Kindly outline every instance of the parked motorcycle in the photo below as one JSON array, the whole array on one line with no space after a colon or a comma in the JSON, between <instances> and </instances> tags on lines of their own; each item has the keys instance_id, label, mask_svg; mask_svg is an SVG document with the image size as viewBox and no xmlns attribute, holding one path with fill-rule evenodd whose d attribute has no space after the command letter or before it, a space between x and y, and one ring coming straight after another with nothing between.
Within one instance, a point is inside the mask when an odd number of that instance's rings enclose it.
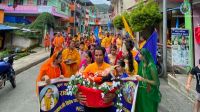
<instances>
[{"instance_id":1,"label":"parked motorcycle","mask_svg":"<svg viewBox=\"0 0 200 112\"><path fill-rule=\"evenodd\" d=\"M13 88L17 87L16 86L16 82L15 77L16 73L15 75L15 69L14 71L12 64L13 66L14 56L16 55L11 55L7 57L0 60L0 89L4 87L7 80L9 80Z\"/></svg>"},{"instance_id":2,"label":"parked motorcycle","mask_svg":"<svg viewBox=\"0 0 200 112\"><path fill-rule=\"evenodd\" d=\"M162 60L161 49L158 48L157 53L157 61L156 65L158 73L159 78L160 77L163 77L164 73L164 70Z\"/></svg>"}]
</instances>

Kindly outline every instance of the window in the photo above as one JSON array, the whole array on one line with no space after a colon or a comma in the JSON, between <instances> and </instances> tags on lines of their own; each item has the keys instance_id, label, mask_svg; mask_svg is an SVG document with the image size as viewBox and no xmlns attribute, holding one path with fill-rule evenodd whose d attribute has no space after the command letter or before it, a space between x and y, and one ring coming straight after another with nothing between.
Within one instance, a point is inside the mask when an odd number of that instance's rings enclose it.
<instances>
[{"instance_id":1,"label":"window","mask_svg":"<svg viewBox=\"0 0 200 112\"><path fill-rule=\"evenodd\" d=\"M65 12L66 10L66 4L63 2L61 2L61 11Z\"/></svg>"},{"instance_id":2,"label":"window","mask_svg":"<svg viewBox=\"0 0 200 112\"><path fill-rule=\"evenodd\" d=\"M5 4L8 2L5 0L0 0L0 3Z\"/></svg>"},{"instance_id":3,"label":"window","mask_svg":"<svg viewBox=\"0 0 200 112\"><path fill-rule=\"evenodd\" d=\"M32 5L33 4L33 0L28 0L27 3L27 4Z\"/></svg>"},{"instance_id":4,"label":"window","mask_svg":"<svg viewBox=\"0 0 200 112\"><path fill-rule=\"evenodd\" d=\"M37 5L41 5L41 0L37 0Z\"/></svg>"},{"instance_id":5,"label":"window","mask_svg":"<svg viewBox=\"0 0 200 112\"><path fill-rule=\"evenodd\" d=\"M23 0L17 0L17 5L23 5Z\"/></svg>"},{"instance_id":6,"label":"window","mask_svg":"<svg viewBox=\"0 0 200 112\"><path fill-rule=\"evenodd\" d=\"M43 6L44 4L46 7L47 3L47 0L44 0L43 2Z\"/></svg>"},{"instance_id":7,"label":"window","mask_svg":"<svg viewBox=\"0 0 200 112\"><path fill-rule=\"evenodd\" d=\"M46 6L48 2L47 0L37 0L37 5L45 5Z\"/></svg>"}]
</instances>

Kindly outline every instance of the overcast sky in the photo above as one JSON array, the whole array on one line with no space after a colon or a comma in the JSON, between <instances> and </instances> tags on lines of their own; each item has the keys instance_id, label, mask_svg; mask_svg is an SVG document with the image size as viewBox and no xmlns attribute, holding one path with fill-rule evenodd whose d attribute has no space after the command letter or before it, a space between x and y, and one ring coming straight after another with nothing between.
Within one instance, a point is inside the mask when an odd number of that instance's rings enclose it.
<instances>
[{"instance_id":1,"label":"overcast sky","mask_svg":"<svg viewBox=\"0 0 200 112\"><path fill-rule=\"evenodd\" d=\"M111 3L106 0L90 0L95 4L103 4L104 3L109 4Z\"/></svg>"}]
</instances>

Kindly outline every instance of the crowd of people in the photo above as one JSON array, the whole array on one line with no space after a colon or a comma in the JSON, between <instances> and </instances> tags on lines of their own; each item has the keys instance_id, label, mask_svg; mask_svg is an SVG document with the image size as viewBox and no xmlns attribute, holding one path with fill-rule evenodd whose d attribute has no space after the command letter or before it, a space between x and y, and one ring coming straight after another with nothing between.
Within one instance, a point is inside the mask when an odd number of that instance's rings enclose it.
<instances>
[{"instance_id":1,"label":"crowd of people","mask_svg":"<svg viewBox=\"0 0 200 112\"><path fill-rule=\"evenodd\" d=\"M100 43L97 42L96 38L93 33L87 34L81 34L79 33L73 37L70 34L65 37L59 32L54 35L54 38L50 40L49 33L44 39L45 48L49 49L51 44L50 58L41 66L40 72L37 78L37 82L42 81L46 81L47 84L51 84L50 79L61 77L61 78L65 77L68 78L77 73L77 72L81 72L85 77L90 79L98 84L111 80L110 71L116 71L113 73L117 76L120 76L120 78L131 77L135 77L139 82L139 86L136 103L136 112L157 112L158 108L158 105L161 100L161 95L159 89L160 82L157 73L156 67L154 63L153 59L150 53L147 49L142 48L146 41L143 37L140 41L139 48L137 49L134 42L130 37L124 36L119 33L115 34L107 32L105 33L100 32L99 35ZM110 112L110 107L104 108L97 108L87 107L87 105L84 105L85 112ZM113 93L105 94L104 101L109 102L113 100L117 96ZM83 94L79 92L76 97L82 105L87 99ZM136 60L136 55L139 55L140 61ZM98 76L94 77L94 73L98 73ZM106 69L111 70L106 73L105 72Z\"/></svg>"}]
</instances>

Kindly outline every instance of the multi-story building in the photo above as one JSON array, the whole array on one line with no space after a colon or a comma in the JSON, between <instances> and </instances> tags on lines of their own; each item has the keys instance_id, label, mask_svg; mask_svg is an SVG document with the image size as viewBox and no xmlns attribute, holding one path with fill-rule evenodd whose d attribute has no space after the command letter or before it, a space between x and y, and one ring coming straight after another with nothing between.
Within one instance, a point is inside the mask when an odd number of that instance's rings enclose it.
<instances>
[{"instance_id":1,"label":"multi-story building","mask_svg":"<svg viewBox=\"0 0 200 112\"><path fill-rule=\"evenodd\" d=\"M36 19L38 15L44 12L46 12L50 13L54 16L58 23L62 24L65 24L69 16L69 12L68 1L66 0L50 0L52 1L46 0L1 0L0 7L4 9L5 15L4 21L6 22L17 23L23 23L28 24L32 22Z\"/></svg>"},{"instance_id":2,"label":"multi-story building","mask_svg":"<svg viewBox=\"0 0 200 112\"><path fill-rule=\"evenodd\" d=\"M111 1L111 2L113 9L112 16L115 17L115 16L120 14L124 12L124 11L128 11L132 9L137 3L137 0L108 0L106 1Z\"/></svg>"},{"instance_id":3,"label":"multi-story building","mask_svg":"<svg viewBox=\"0 0 200 112\"><path fill-rule=\"evenodd\" d=\"M74 35L78 32L82 32L86 30L90 29L91 24L92 25L95 25L95 20L96 16L95 15L92 11L92 10L89 9L92 7L94 7L93 3L89 0L71 0L70 7L70 11L71 11L69 20L70 24L70 28L69 28L68 32Z\"/></svg>"},{"instance_id":4,"label":"multi-story building","mask_svg":"<svg viewBox=\"0 0 200 112\"><path fill-rule=\"evenodd\" d=\"M103 27L101 28L105 31L109 30L108 29L108 24L112 25L110 24L112 23L108 23L111 22L111 18L109 17L111 17L111 13L107 11L108 12L99 12L97 18L99 18L99 25Z\"/></svg>"},{"instance_id":5,"label":"multi-story building","mask_svg":"<svg viewBox=\"0 0 200 112\"><path fill-rule=\"evenodd\" d=\"M92 5L84 7L86 8L85 23L86 27L86 31L93 31L94 27L97 25L98 25L97 10L94 5Z\"/></svg>"}]
</instances>

